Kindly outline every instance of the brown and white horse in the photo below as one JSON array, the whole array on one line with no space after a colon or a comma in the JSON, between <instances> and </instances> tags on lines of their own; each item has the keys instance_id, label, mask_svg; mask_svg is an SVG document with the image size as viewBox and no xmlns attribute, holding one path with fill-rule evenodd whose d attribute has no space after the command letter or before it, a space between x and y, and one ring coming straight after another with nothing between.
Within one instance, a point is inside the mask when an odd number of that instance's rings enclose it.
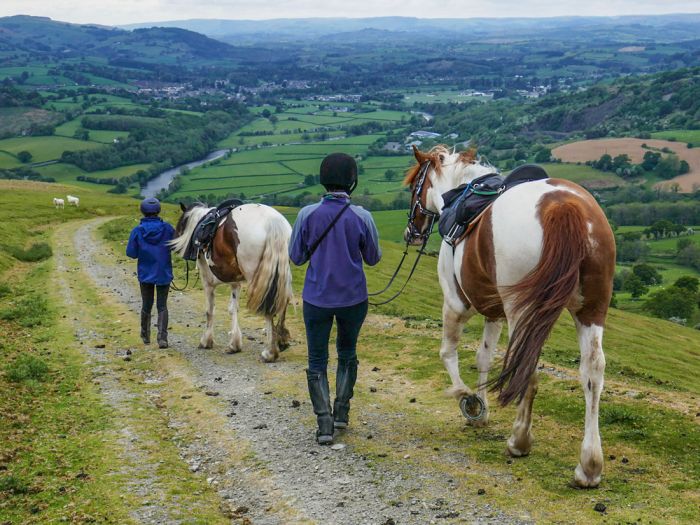
<instances>
[{"instance_id":1,"label":"brown and white horse","mask_svg":"<svg viewBox=\"0 0 700 525\"><path fill-rule=\"evenodd\" d=\"M285 326L286 307L292 298L292 280L288 251L291 228L288 222L279 212L268 206L257 204L244 204L233 209L221 222L216 232L212 245L210 259L200 252L197 263L206 297L206 329L200 340L200 348L213 348L215 289L220 284L231 285L231 298L228 310L232 317L231 336L227 351L233 354L242 350L242 336L238 322L237 312L241 283L245 281L249 282L247 307L250 311L264 316L266 321L266 346L261 355L265 362L275 361L279 355L278 350L283 350L289 346L289 333ZM212 208L199 204L188 208L181 204L182 214L175 229L178 235L171 243L172 249L181 255L185 254L197 224ZM278 324L274 324L274 316L278 316Z\"/></svg>"},{"instance_id":2,"label":"brown and white horse","mask_svg":"<svg viewBox=\"0 0 700 525\"><path fill-rule=\"evenodd\" d=\"M579 463L575 470L574 482L581 487L596 487L602 478L603 458L598 423L599 402L604 380L605 359L602 347L604 324L611 296L615 261L615 241L606 217L594 198L584 188L566 180L547 179L518 185L502 194L484 214L468 235L453 248L442 242L438 263L439 280L443 293L443 337L440 354L452 381L452 392L459 399L472 393L461 380L458 365L457 347L463 324L477 312L486 317L483 334L476 358L479 375L478 394L485 405L486 413L479 425L488 422L487 387L500 391L498 399L502 406L518 399L517 415L506 449L513 456L525 456L530 452L532 441L532 407L538 384L536 368L542 347L564 308L568 309L575 321L580 349L580 378L586 401L585 428ZM426 153L413 149L418 164L407 172L406 182L413 189L412 212L406 234L408 242L426 234L430 223L443 207L442 194L479 176L495 171L492 167L475 162L474 153L454 153L441 145ZM487 377L505 318L508 326L509 342L500 376L490 381Z\"/></svg>"}]
</instances>

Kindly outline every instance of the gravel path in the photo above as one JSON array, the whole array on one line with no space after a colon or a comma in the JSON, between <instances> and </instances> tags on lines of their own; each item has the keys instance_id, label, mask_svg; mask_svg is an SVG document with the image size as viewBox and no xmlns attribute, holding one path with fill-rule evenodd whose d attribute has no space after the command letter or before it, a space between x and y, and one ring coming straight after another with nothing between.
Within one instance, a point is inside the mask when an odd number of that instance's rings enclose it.
<instances>
[{"instance_id":1,"label":"gravel path","mask_svg":"<svg viewBox=\"0 0 700 525\"><path fill-rule=\"evenodd\" d=\"M200 472L217 490L233 521L259 524L306 522L341 524L514 523L518 521L487 505L477 503L453 488L449 477L440 473L417 472L407 464L377 464L353 446L319 447L313 442L309 402L270 396L272 386L262 380L267 369L280 370L304 380L303 367L289 362L266 364L259 361L263 332L243 328L244 352L234 355L223 355L222 349L208 350L197 349L197 336L173 329L170 338L171 347L185 357L191 366L192 382L208 393L226 423L223 429L198 429L195 440L179 440L181 456L193 472ZM95 230L105 219L99 219L78 226L73 238L78 261L98 289L115 297L136 313L140 308L140 300L132 267L106 260L107 248L97 237ZM199 326L202 314L200 293L173 293L169 301L170 319ZM239 441L254 452L254 461L231 465L226 447L221 446L222 439ZM371 435L375 421L381 420L381 406L367 407L367 426L362 429ZM142 523L169 523L163 514L144 512L135 517ZM101 383L107 401L118 395L119 386L108 381ZM168 426L176 432L187 424L170 411ZM141 464L148 468L148 458L141 458ZM125 429L127 436L134 429Z\"/></svg>"}]
</instances>

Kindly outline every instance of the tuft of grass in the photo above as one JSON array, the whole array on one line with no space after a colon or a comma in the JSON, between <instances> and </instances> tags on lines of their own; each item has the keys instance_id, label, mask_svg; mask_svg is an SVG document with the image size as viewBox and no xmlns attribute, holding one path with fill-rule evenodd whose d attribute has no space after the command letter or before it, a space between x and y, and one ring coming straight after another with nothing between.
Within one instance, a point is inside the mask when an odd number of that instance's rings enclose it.
<instances>
[{"instance_id":1,"label":"tuft of grass","mask_svg":"<svg viewBox=\"0 0 700 525\"><path fill-rule=\"evenodd\" d=\"M43 241L39 243L34 243L27 249L25 249L8 246L5 249L16 259L23 262L37 262L48 259L53 254L51 246Z\"/></svg>"},{"instance_id":2,"label":"tuft of grass","mask_svg":"<svg viewBox=\"0 0 700 525\"><path fill-rule=\"evenodd\" d=\"M49 316L49 308L45 297L37 294L31 294L20 299L7 309L0 310L0 319L8 321L14 321L24 327L33 327L45 324Z\"/></svg>"},{"instance_id":3,"label":"tuft of grass","mask_svg":"<svg viewBox=\"0 0 700 525\"><path fill-rule=\"evenodd\" d=\"M23 480L18 477L12 475L0 477L0 493L8 493L14 495L27 494L29 491L29 485Z\"/></svg>"},{"instance_id":4,"label":"tuft of grass","mask_svg":"<svg viewBox=\"0 0 700 525\"><path fill-rule=\"evenodd\" d=\"M642 422L643 417L636 413L626 406L614 405L606 405L600 409L600 416L601 422L608 425L617 424L634 426Z\"/></svg>"},{"instance_id":5,"label":"tuft of grass","mask_svg":"<svg viewBox=\"0 0 700 525\"><path fill-rule=\"evenodd\" d=\"M4 283L0 283L0 298L8 296L12 294L12 290L10 286Z\"/></svg>"},{"instance_id":6,"label":"tuft of grass","mask_svg":"<svg viewBox=\"0 0 700 525\"><path fill-rule=\"evenodd\" d=\"M22 354L11 363L6 366L5 371L6 376L9 381L16 383L27 381L43 381L48 373L49 369L48 365L40 359L28 354Z\"/></svg>"}]
</instances>

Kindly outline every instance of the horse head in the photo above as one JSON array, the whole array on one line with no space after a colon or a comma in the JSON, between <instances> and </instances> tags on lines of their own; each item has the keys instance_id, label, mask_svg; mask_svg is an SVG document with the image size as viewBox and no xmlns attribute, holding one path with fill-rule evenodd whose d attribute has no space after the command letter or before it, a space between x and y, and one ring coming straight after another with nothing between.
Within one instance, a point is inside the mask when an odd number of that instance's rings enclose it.
<instances>
[{"instance_id":1,"label":"horse head","mask_svg":"<svg viewBox=\"0 0 700 525\"><path fill-rule=\"evenodd\" d=\"M403 237L408 243L416 245L425 242L431 231L435 221L439 216L444 204L442 195L452 189L477 177L493 170L491 166L481 164L476 161L476 152L472 150L456 152L443 145L439 145L426 152L421 152L417 147L413 146L413 151L417 164L408 170L404 183L411 188L412 194L408 224Z\"/></svg>"}]
</instances>

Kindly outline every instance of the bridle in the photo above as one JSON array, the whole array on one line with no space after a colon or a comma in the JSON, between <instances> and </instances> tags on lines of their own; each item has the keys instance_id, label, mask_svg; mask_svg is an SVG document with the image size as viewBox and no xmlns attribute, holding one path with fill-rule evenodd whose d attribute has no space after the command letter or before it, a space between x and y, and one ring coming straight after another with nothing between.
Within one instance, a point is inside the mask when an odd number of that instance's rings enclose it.
<instances>
[{"instance_id":1,"label":"bridle","mask_svg":"<svg viewBox=\"0 0 700 525\"><path fill-rule=\"evenodd\" d=\"M408 218L408 223L407 227L409 232L410 239L417 239L422 240L425 245L432 232L435 222L439 217L439 213L434 212L426 208L421 201L422 197L423 189L431 162L426 160L421 166L417 177L417 181L413 189L412 196L413 203ZM425 216L429 222L427 226L421 231L415 225L415 219L419 213Z\"/></svg>"},{"instance_id":2,"label":"bridle","mask_svg":"<svg viewBox=\"0 0 700 525\"><path fill-rule=\"evenodd\" d=\"M376 306L385 305L399 297L405 289L413 275L426 248L436 220L439 218L439 214L427 209L420 201L422 196L423 188L431 162L426 160L421 166L417 177L417 181L412 192L412 199L414 202L408 215L408 223L407 227L409 234L402 257L397 267L387 285L380 291L367 294L371 297L380 295L390 288L398 274L408 254L408 248L412 245L411 241L417 239L421 240L421 245L411 270L406 280L400 289L392 296L388 299L380 302L375 302L369 301L369 305ZM420 230L415 226L414 221L419 212L428 218L429 222L427 226Z\"/></svg>"}]
</instances>

